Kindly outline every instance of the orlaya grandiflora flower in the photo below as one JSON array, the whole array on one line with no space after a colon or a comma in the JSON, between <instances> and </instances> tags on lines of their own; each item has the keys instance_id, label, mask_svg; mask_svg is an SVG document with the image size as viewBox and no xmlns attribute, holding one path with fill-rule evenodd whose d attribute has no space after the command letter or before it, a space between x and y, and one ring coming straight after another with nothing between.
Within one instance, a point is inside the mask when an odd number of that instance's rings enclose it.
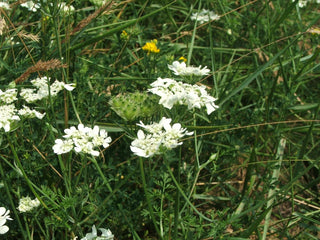
<instances>
[{"instance_id":1,"label":"orlaya grandiflora flower","mask_svg":"<svg viewBox=\"0 0 320 240\"><path fill-rule=\"evenodd\" d=\"M159 96L160 97L159 104L163 105L166 108L170 109L176 104L183 105L187 105L189 110L196 108L201 108L205 106L207 110L207 114L209 115L219 107L214 103L217 99L209 95L205 89L205 86L192 85L176 81L172 79L168 78L163 79L159 77L156 81L151 84L152 88L148 90L150 92Z\"/></svg>"},{"instance_id":2,"label":"orlaya grandiflora flower","mask_svg":"<svg viewBox=\"0 0 320 240\"><path fill-rule=\"evenodd\" d=\"M59 155L69 152L74 149L78 153L85 153L89 154L93 156L99 156L99 151L96 150L96 148L102 145L105 148L107 148L112 140L108 135L108 133L103 129L99 129L99 127L95 126L92 128L86 127L82 124L79 124L77 128L73 126L68 129L64 129L65 135L63 136L65 140L59 139L55 139L55 145L52 147L55 153Z\"/></svg>"},{"instance_id":3,"label":"orlaya grandiflora flower","mask_svg":"<svg viewBox=\"0 0 320 240\"><path fill-rule=\"evenodd\" d=\"M171 126L170 124L172 120L168 118L163 117L159 123L153 123L149 125L145 125L141 120L137 125L145 129L146 133L142 130L138 130L137 134L137 138L132 142L130 147L132 152L136 155L147 158L155 155L164 153L167 150L173 149L182 144L183 143L178 141L184 136L193 134L193 132L188 132L185 127L183 129L180 123L176 123Z\"/></svg>"},{"instance_id":4,"label":"orlaya grandiflora flower","mask_svg":"<svg viewBox=\"0 0 320 240\"><path fill-rule=\"evenodd\" d=\"M3 207L0 207L0 234L4 234L8 232L9 231L9 227L5 225L6 221L9 220L13 220L10 216L10 211Z\"/></svg>"},{"instance_id":5,"label":"orlaya grandiflora flower","mask_svg":"<svg viewBox=\"0 0 320 240\"><path fill-rule=\"evenodd\" d=\"M207 69L207 66L201 69L201 65L198 67L188 66L187 67L185 62L174 61L172 64L173 65L168 65L168 68L173 71L173 72L175 75L186 76L193 76L191 75L197 76L201 76L208 75L210 71L210 69Z\"/></svg>"}]
</instances>

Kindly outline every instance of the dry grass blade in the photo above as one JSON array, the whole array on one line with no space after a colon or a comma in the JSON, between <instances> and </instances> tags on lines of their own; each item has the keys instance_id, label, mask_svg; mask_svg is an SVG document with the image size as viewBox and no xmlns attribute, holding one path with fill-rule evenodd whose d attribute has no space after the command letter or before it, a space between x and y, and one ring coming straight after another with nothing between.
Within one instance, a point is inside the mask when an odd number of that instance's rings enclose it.
<instances>
[{"instance_id":1,"label":"dry grass blade","mask_svg":"<svg viewBox=\"0 0 320 240\"><path fill-rule=\"evenodd\" d=\"M20 31L17 35L21 38L32 40L32 41L39 42L39 38L38 35L31 34L26 32L27 31L21 30L23 31Z\"/></svg>"},{"instance_id":2,"label":"dry grass blade","mask_svg":"<svg viewBox=\"0 0 320 240\"><path fill-rule=\"evenodd\" d=\"M74 35L75 33L79 31L85 27L94 19L98 16L99 16L101 12L104 12L109 10L114 4L113 0L112 2L111 0L110 2L108 2L102 6L93 13L91 14L86 18L81 21L80 22L73 30L70 35Z\"/></svg>"},{"instance_id":3,"label":"dry grass blade","mask_svg":"<svg viewBox=\"0 0 320 240\"><path fill-rule=\"evenodd\" d=\"M5 21L1 16L0 18L0 34L1 36L6 29L7 29L7 25Z\"/></svg>"},{"instance_id":4,"label":"dry grass blade","mask_svg":"<svg viewBox=\"0 0 320 240\"><path fill-rule=\"evenodd\" d=\"M21 76L16 79L15 78L15 83L18 83L23 81L29 77L31 73L42 71L46 71L61 68L66 68L67 66L66 64L62 64L58 59L51 59L53 60L45 61L41 61L43 60L38 61L35 65L28 68Z\"/></svg>"}]
</instances>

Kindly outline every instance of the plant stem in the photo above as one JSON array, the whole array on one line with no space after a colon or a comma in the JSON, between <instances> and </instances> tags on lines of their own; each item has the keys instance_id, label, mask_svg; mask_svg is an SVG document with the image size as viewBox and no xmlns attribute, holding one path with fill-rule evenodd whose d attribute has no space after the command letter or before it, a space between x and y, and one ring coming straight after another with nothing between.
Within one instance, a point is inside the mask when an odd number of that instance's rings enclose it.
<instances>
[{"instance_id":1,"label":"plant stem","mask_svg":"<svg viewBox=\"0 0 320 240\"><path fill-rule=\"evenodd\" d=\"M274 186L278 180L280 174L280 170L283 157L284 150L286 143L286 141L283 137L280 141L277 151L276 158L278 161L276 166L274 170L273 171L271 186L270 191L269 189L268 196L267 209L270 208L270 209L266 216L265 217L264 231L263 232L262 240L265 240L267 236L267 233L270 221L272 209L272 207L271 207L275 199L274 192L275 194L275 186Z\"/></svg>"},{"instance_id":2,"label":"plant stem","mask_svg":"<svg viewBox=\"0 0 320 240\"><path fill-rule=\"evenodd\" d=\"M153 212L152 204L151 203L147 189L146 181L145 177L143 161L142 157L139 157L140 168L141 176L142 181L145 195L147 202L147 203L151 218L157 233L160 237L160 239L163 239L163 236L161 234L159 229L155 218Z\"/></svg>"},{"instance_id":3,"label":"plant stem","mask_svg":"<svg viewBox=\"0 0 320 240\"><path fill-rule=\"evenodd\" d=\"M26 239L26 235L23 227L18 214L10 192L8 184L7 184L3 168L0 160L0 171L4 184L5 190L7 194L7 196L13 210L13 212L15 216L15 220L17 220L19 227L21 231L23 237Z\"/></svg>"},{"instance_id":4,"label":"plant stem","mask_svg":"<svg viewBox=\"0 0 320 240\"><path fill-rule=\"evenodd\" d=\"M103 173L99 165L94 157L91 158L91 159L98 171L103 180L103 181L106 185L109 191L112 193L113 190L112 189L109 183Z\"/></svg>"}]
</instances>

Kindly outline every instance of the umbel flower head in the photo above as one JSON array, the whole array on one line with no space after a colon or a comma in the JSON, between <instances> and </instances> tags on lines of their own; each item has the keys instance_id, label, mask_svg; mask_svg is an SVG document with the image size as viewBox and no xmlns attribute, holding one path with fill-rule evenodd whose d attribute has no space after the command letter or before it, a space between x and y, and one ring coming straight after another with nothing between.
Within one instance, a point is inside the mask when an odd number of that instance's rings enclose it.
<instances>
[{"instance_id":1,"label":"umbel flower head","mask_svg":"<svg viewBox=\"0 0 320 240\"><path fill-rule=\"evenodd\" d=\"M32 211L32 210L40 205L40 201L36 198L32 200L31 198L27 196L28 197L22 197L19 201L19 205L17 209L21 212L27 212Z\"/></svg>"},{"instance_id":2,"label":"umbel flower head","mask_svg":"<svg viewBox=\"0 0 320 240\"><path fill-rule=\"evenodd\" d=\"M102 232L101 236L98 236L97 234L97 230L94 224L92 227L92 231L91 233L87 233L85 237L80 239L83 240L112 240L114 239L114 235L112 233L109 229L100 228L98 229Z\"/></svg>"},{"instance_id":3,"label":"umbel flower head","mask_svg":"<svg viewBox=\"0 0 320 240\"><path fill-rule=\"evenodd\" d=\"M17 89L15 88L10 88L5 91L0 90L0 129L3 128L5 132L9 132L14 124L21 120L21 117L28 118L32 118L37 117L38 119L42 119L45 114L46 113L41 113L33 109L32 110L26 106L25 105L23 109L18 110L15 105L14 102L18 100L17 95Z\"/></svg>"},{"instance_id":4,"label":"umbel flower head","mask_svg":"<svg viewBox=\"0 0 320 240\"><path fill-rule=\"evenodd\" d=\"M6 221L9 220L13 220L10 217L10 211L5 209L4 207L0 207L0 234L4 234L8 232L9 231L9 227L5 225Z\"/></svg>"},{"instance_id":5,"label":"umbel flower head","mask_svg":"<svg viewBox=\"0 0 320 240\"><path fill-rule=\"evenodd\" d=\"M150 52L153 53L159 53L160 51L160 49L158 49L156 43L157 45L157 40L155 39L150 42L147 42L142 48L142 50L147 51L149 56Z\"/></svg>"},{"instance_id":6,"label":"umbel flower head","mask_svg":"<svg viewBox=\"0 0 320 240\"><path fill-rule=\"evenodd\" d=\"M99 156L99 151L94 149L102 145L105 149L108 147L110 142L112 141L110 137L108 137L108 133L103 129L100 130L98 126L94 126L94 128L85 127L83 124L79 124L78 129L73 126L69 129L65 129L64 131L66 135L63 136L64 140L60 139L56 139L53 147L54 153L58 154L58 155L69 152L74 149L78 153L84 153L89 154L93 156Z\"/></svg>"},{"instance_id":7,"label":"umbel flower head","mask_svg":"<svg viewBox=\"0 0 320 240\"><path fill-rule=\"evenodd\" d=\"M147 132L141 131L143 130L138 130L137 134L137 138L132 142L130 148L132 152L136 155L147 158L157 154L161 154L168 150L175 148L183 143L178 141L184 136L193 134L193 132L188 132L184 127L183 129L180 123L176 123L171 126L170 123L173 119L163 117L159 123L153 123L149 125L145 125L141 120L137 125L143 128Z\"/></svg>"},{"instance_id":8,"label":"umbel flower head","mask_svg":"<svg viewBox=\"0 0 320 240\"><path fill-rule=\"evenodd\" d=\"M173 72L175 75L186 76L201 76L208 75L210 71L210 69L207 69L207 66L201 69L201 65L198 67L188 66L187 67L185 62L174 61L172 64L173 65L168 65L168 68L173 71Z\"/></svg>"},{"instance_id":9,"label":"umbel flower head","mask_svg":"<svg viewBox=\"0 0 320 240\"><path fill-rule=\"evenodd\" d=\"M26 102L31 103L46 98L50 95L54 98L61 90L66 89L67 91L71 91L75 88L75 84L71 83L72 84L66 84L66 83L55 80L50 86L49 88L48 83L49 81L50 83L50 78L44 77L40 78L37 78L33 80L31 80L31 82L34 87L35 88L23 88L20 93L20 95ZM49 91L50 88L50 93Z\"/></svg>"},{"instance_id":10,"label":"umbel flower head","mask_svg":"<svg viewBox=\"0 0 320 240\"><path fill-rule=\"evenodd\" d=\"M209 95L205 89L205 86L192 85L176 81L172 79L168 78L163 79L159 77L156 81L151 84L152 88L148 90L154 94L160 96L159 104L163 105L166 108L170 109L176 104L187 105L189 110L192 109L197 108L199 109L204 106L206 107L208 116L209 115L219 107L214 103L216 99Z\"/></svg>"},{"instance_id":11,"label":"umbel flower head","mask_svg":"<svg viewBox=\"0 0 320 240\"><path fill-rule=\"evenodd\" d=\"M132 121L138 118L143 118L152 116L157 110L158 106L156 96L146 93L134 92L136 93L129 93L125 95L121 95L112 97L109 102L111 109L117 113L120 117L127 121Z\"/></svg>"},{"instance_id":12,"label":"umbel flower head","mask_svg":"<svg viewBox=\"0 0 320 240\"><path fill-rule=\"evenodd\" d=\"M216 14L212 11L211 11L204 9L199 12L195 13L192 14L191 19L192 20L197 20L200 24L204 24L202 23L207 22L215 20L219 20L220 18L220 16Z\"/></svg>"}]
</instances>

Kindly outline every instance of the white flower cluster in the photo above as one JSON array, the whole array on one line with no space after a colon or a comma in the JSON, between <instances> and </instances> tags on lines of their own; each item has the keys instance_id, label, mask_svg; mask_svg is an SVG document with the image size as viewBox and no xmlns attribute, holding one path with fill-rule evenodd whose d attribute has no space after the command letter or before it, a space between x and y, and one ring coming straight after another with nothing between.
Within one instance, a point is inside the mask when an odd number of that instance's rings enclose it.
<instances>
[{"instance_id":1,"label":"white flower cluster","mask_svg":"<svg viewBox=\"0 0 320 240\"><path fill-rule=\"evenodd\" d=\"M204 9L199 12L195 13L192 14L191 19L192 20L197 20L200 24L204 24L202 23L207 22L215 20L219 20L220 18L220 16L216 14L212 11L211 11Z\"/></svg>"},{"instance_id":2,"label":"white flower cluster","mask_svg":"<svg viewBox=\"0 0 320 240\"><path fill-rule=\"evenodd\" d=\"M80 239L83 240L113 240L114 238L114 236L111 231L112 230L101 228L98 229L102 232L102 234L101 236L97 236L97 230L94 224L92 227L92 233L87 233L85 237Z\"/></svg>"},{"instance_id":3,"label":"white flower cluster","mask_svg":"<svg viewBox=\"0 0 320 240\"><path fill-rule=\"evenodd\" d=\"M292 2L298 1L298 6L301 8L305 7L307 4L307 3L312 2L316 2L318 5L320 2L320 0L292 0Z\"/></svg>"},{"instance_id":4,"label":"white flower cluster","mask_svg":"<svg viewBox=\"0 0 320 240\"><path fill-rule=\"evenodd\" d=\"M39 3L35 3L32 1L28 1L26 2L21 4L21 6L26 8L30 11L35 12L42 7L41 6ZM58 3L58 8L64 13L69 13L74 11L75 10L73 6L71 5L69 5L65 2L60 2L62 3ZM54 3L50 3L52 7L53 4ZM46 2L46 0L43 1Z\"/></svg>"},{"instance_id":5,"label":"white flower cluster","mask_svg":"<svg viewBox=\"0 0 320 240\"><path fill-rule=\"evenodd\" d=\"M17 209L21 212L28 212L37 207L40 205L40 202L36 197L33 201L30 197L26 196L28 197L24 197L19 200L19 205Z\"/></svg>"},{"instance_id":6,"label":"white flower cluster","mask_svg":"<svg viewBox=\"0 0 320 240\"><path fill-rule=\"evenodd\" d=\"M159 104L161 104L166 108L170 109L176 104L187 105L189 110L195 108L201 108L202 106L206 106L208 116L212 112L219 107L214 103L217 99L209 95L205 89L205 86L192 85L176 81L172 79L168 78L163 79L159 77L156 81L151 84L152 88L148 90L154 94L160 96Z\"/></svg>"},{"instance_id":7,"label":"white flower cluster","mask_svg":"<svg viewBox=\"0 0 320 240\"><path fill-rule=\"evenodd\" d=\"M39 9L40 8L40 4L37 4L32 1L27 1L23 3L22 2L21 6L27 8L29 11L36 12L38 8Z\"/></svg>"},{"instance_id":8,"label":"white flower cluster","mask_svg":"<svg viewBox=\"0 0 320 240\"><path fill-rule=\"evenodd\" d=\"M78 153L82 152L83 153L91 154L93 156L99 156L99 151L93 149L101 145L105 148L107 148L112 140L108 135L108 134L104 129L100 130L98 126L94 126L93 130L92 128L86 127L82 124L78 124L78 129L73 126L69 129L65 129L64 131L66 135L62 136L66 139L64 140L60 139L56 139L53 147L54 153L59 154L57 155L63 154L69 152L74 149Z\"/></svg>"},{"instance_id":9,"label":"white flower cluster","mask_svg":"<svg viewBox=\"0 0 320 240\"><path fill-rule=\"evenodd\" d=\"M0 234L4 234L8 232L9 231L9 227L5 225L7 220L12 220L9 215L10 211L5 209L4 207L0 207Z\"/></svg>"},{"instance_id":10,"label":"white flower cluster","mask_svg":"<svg viewBox=\"0 0 320 240\"><path fill-rule=\"evenodd\" d=\"M6 131L4 132L9 132L11 129L11 124L13 123L21 120L20 117L31 118L38 117L36 118L41 119L44 117L45 113L41 113L33 109L33 110L26 106L23 107L23 109L18 110L14 104L14 102L18 100L17 95L17 89L13 88L11 88L5 91L0 90L0 129L2 128Z\"/></svg>"},{"instance_id":11,"label":"white flower cluster","mask_svg":"<svg viewBox=\"0 0 320 240\"><path fill-rule=\"evenodd\" d=\"M210 71L210 69L207 69L207 66L201 69L201 65L198 67L189 66L187 67L185 62L174 61L172 64L173 65L168 65L168 68L173 71L175 75L188 76L193 76L191 75L197 76L201 76L208 75L208 74Z\"/></svg>"},{"instance_id":12,"label":"white flower cluster","mask_svg":"<svg viewBox=\"0 0 320 240\"><path fill-rule=\"evenodd\" d=\"M176 123L171 126L170 123L173 119L163 117L159 123L154 123L150 125L144 125L140 120L140 124L136 124L146 130L147 134L145 134L143 130L138 130L137 137L131 144L130 148L133 153L139 156L147 158L152 156L156 154L160 154L167 150L172 149L182 144L183 143L178 141L185 135L192 135L194 132L189 132L184 128L182 128L180 123Z\"/></svg>"},{"instance_id":13,"label":"white flower cluster","mask_svg":"<svg viewBox=\"0 0 320 240\"><path fill-rule=\"evenodd\" d=\"M58 4L59 9L64 13L69 14L67 13L71 13L75 11L75 8L71 5L66 4L65 2L62 2Z\"/></svg>"},{"instance_id":14,"label":"white flower cluster","mask_svg":"<svg viewBox=\"0 0 320 240\"><path fill-rule=\"evenodd\" d=\"M25 88L21 90L20 95L26 102L31 103L40 100L49 96L49 88L50 90L50 95L53 97L57 95L61 90L65 89L69 91L71 91L75 88L75 84L71 83L72 84L66 84L62 82L55 80L56 81L49 86L48 87L48 82L50 81L50 77L49 80L48 77L37 78L31 81L32 85L37 89L31 88Z\"/></svg>"},{"instance_id":15,"label":"white flower cluster","mask_svg":"<svg viewBox=\"0 0 320 240\"><path fill-rule=\"evenodd\" d=\"M5 2L0 2L0 8L7 9L5 10L10 10L11 9L9 4Z\"/></svg>"}]
</instances>

